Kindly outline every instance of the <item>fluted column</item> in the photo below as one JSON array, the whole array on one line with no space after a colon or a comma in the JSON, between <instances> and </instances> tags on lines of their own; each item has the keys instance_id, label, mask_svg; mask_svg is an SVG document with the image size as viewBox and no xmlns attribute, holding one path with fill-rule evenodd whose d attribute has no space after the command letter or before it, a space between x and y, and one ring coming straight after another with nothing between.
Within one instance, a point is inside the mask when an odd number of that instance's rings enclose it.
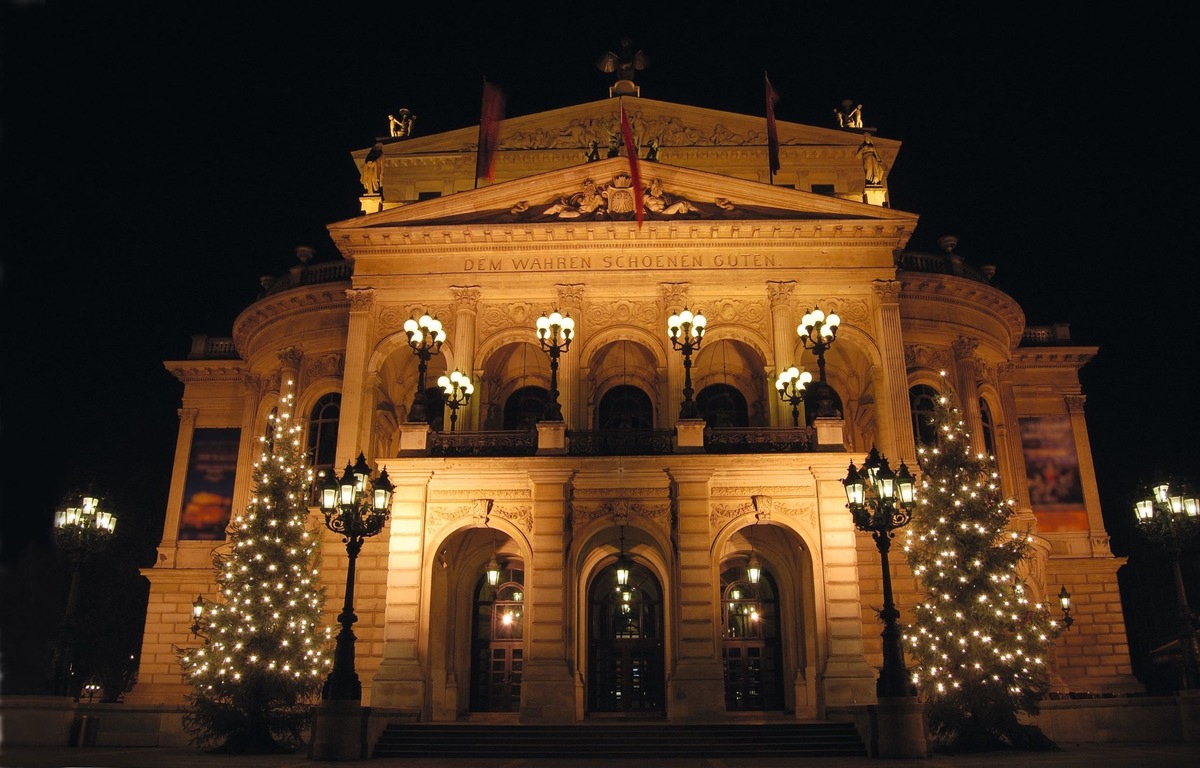
<instances>
[{"instance_id":1,"label":"fluted column","mask_svg":"<svg viewBox=\"0 0 1200 768\"><path fill-rule=\"evenodd\" d=\"M964 421L971 435L971 446L974 452L980 453L985 451L982 420L979 403L976 349L980 343L975 338L959 337L952 344L958 390L958 398Z\"/></svg>"},{"instance_id":2,"label":"fluted column","mask_svg":"<svg viewBox=\"0 0 1200 768\"><path fill-rule=\"evenodd\" d=\"M370 438L372 409L368 400L375 397L374 388L364 386L367 378L367 366L374 325L374 319L372 311L375 292L373 288L350 288L345 291L350 307L345 361L342 385L342 396L335 467L353 461L359 452L369 450L373 444Z\"/></svg>"},{"instance_id":3,"label":"fluted column","mask_svg":"<svg viewBox=\"0 0 1200 768\"><path fill-rule=\"evenodd\" d=\"M886 450L897 462L901 460L914 461L916 453L908 391L907 376L899 302L900 282L893 280L876 280L872 286L878 300L879 344L883 359L885 390L877 401L882 405L886 404L887 412L880 414L881 433L886 420L886 429L891 435L890 450Z\"/></svg>"},{"instance_id":4,"label":"fluted column","mask_svg":"<svg viewBox=\"0 0 1200 768\"><path fill-rule=\"evenodd\" d=\"M476 323L481 292L477 286L451 286L454 302L455 319L454 330L454 368L470 377L477 390L482 390L475 367L476 335ZM459 413L459 429L474 430L479 429L480 419L480 402L473 397L471 403Z\"/></svg>"},{"instance_id":5,"label":"fluted column","mask_svg":"<svg viewBox=\"0 0 1200 768\"><path fill-rule=\"evenodd\" d=\"M767 287L772 323L772 350L774 358L773 371L768 366L767 394L772 400L770 425L774 427L786 427L792 425L791 404L784 403L777 394L774 386L780 372L797 363L793 358L797 338L792 300L795 285L795 281L767 281ZM803 402L800 406L800 425L806 424Z\"/></svg>"},{"instance_id":6,"label":"fluted column","mask_svg":"<svg viewBox=\"0 0 1200 768\"><path fill-rule=\"evenodd\" d=\"M556 289L559 312L564 316L569 315L575 322L571 349L559 357L558 385L560 402L566 423L567 429L579 429L586 425L585 409L586 405L581 397L580 366L579 356L583 346L581 339L588 331L582 317L582 310L585 286L581 284L557 284Z\"/></svg>"}]
</instances>

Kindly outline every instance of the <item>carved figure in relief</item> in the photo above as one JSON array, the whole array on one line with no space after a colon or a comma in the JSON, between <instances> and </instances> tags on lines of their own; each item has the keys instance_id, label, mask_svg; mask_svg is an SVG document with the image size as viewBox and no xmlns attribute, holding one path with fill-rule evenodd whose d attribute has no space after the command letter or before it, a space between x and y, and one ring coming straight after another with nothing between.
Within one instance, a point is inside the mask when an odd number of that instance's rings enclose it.
<instances>
[{"instance_id":1,"label":"carved figure in relief","mask_svg":"<svg viewBox=\"0 0 1200 768\"><path fill-rule=\"evenodd\" d=\"M696 212L700 210L684 198L674 200L664 192L661 179L655 178L646 193L644 200L644 207L649 212L668 216Z\"/></svg>"},{"instance_id":2,"label":"carved figure in relief","mask_svg":"<svg viewBox=\"0 0 1200 768\"><path fill-rule=\"evenodd\" d=\"M605 198L597 188L593 179L586 179L582 184L582 191L569 196L563 196L553 205L543 211L543 215L554 215L561 219L578 218L586 214L595 213L603 208L605 204Z\"/></svg>"}]
</instances>

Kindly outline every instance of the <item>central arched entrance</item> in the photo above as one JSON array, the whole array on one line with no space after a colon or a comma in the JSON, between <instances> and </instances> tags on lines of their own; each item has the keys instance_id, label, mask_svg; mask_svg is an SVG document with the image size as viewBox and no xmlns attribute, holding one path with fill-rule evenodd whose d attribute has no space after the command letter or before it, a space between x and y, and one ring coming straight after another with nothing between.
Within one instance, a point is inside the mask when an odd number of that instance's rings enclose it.
<instances>
[{"instance_id":1,"label":"central arched entrance","mask_svg":"<svg viewBox=\"0 0 1200 768\"><path fill-rule=\"evenodd\" d=\"M588 709L590 713L634 714L660 714L665 711L663 609L661 586L651 571L631 562L628 583L618 584L616 564L610 565L597 575L589 591Z\"/></svg>"},{"instance_id":2,"label":"central arched entrance","mask_svg":"<svg viewBox=\"0 0 1200 768\"><path fill-rule=\"evenodd\" d=\"M783 709L785 705L779 615L778 591L770 574L764 569L756 584L748 580L745 567L725 571L722 575L722 614L723 618L722 647L726 707L727 711L758 711Z\"/></svg>"},{"instance_id":3,"label":"central arched entrance","mask_svg":"<svg viewBox=\"0 0 1200 768\"><path fill-rule=\"evenodd\" d=\"M503 580L493 588L483 577L476 586L472 635L472 657L470 709L474 712L518 712L520 708L520 694L523 666L523 643L524 603L523 572L519 570L507 570L502 573Z\"/></svg>"}]
</instances>

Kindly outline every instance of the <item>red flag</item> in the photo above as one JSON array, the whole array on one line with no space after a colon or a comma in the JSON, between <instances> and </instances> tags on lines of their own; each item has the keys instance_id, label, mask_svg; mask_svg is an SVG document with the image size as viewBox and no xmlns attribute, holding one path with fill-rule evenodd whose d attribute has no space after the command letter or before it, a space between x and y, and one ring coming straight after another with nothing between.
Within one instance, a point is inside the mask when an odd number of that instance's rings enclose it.
<instances>
[{"instance_id":1,"label":"red flag","mask_svg":"<svg viewBox=\"0 0 1200 768\"><path fill-rule=\"evenodd\" d=\"M484 80L482 106L477 156L476 179L485 178L490 182L494 180L494 172L495 154L497 150L500 124L504 116L505 97L503 91Z\"/></svg>"},{"instance_id":2,"label":"red flag","mask_svg":"<svg viewBox=\"0 0 1200 768\"><path fill-rule=\"evenodd\" d=\"M621 107L621 128L629 162L635 200L635 213L639 228L643 225L643 198L644 192L640 177L637 152L629 122L623 103Z\"/></svg>"},{"instance_id":3,"label":"red flag","mask_svg":"<svg viewBox=\"0 0 1200 768\"><path fill-rule=\"evenodd\" d=\"M780 170L779 142L774 110L774 105L779 101L779 95L772 86L765 71L764 76L766 95L766 110L769 165L769 171L772 176Z\"/></svg>"}]
</instances>

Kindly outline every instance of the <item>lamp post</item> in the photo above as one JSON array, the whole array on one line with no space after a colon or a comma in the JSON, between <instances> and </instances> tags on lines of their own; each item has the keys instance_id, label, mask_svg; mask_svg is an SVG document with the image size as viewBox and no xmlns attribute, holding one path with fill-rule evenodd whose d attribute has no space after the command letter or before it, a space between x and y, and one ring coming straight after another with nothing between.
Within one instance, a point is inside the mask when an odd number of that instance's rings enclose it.
<instances>
[{"instance_id":1,"label":"lamp post","mask_svg":"<svg viewBox=\"0 0 1200 768\"><path fill-rule=\"evenodd\" d=\"M543 419L547 421L562 421L563 417L559 401L558 378L559 355L568 351L573 336L574 322L570 315L564 316L556 309L548 316L543 314L536 322L536 330L541 348L548 354L550 361L550 385L549 398L544 411Z\"/></svg>"},{"instance_id":2,"label":"lamp post","mask_svg":"<svg viewBox=\"0 0 1200 768\"><path fill-rule=\"evenodd\" d=\"M1200 500L1186 482L1161 479L1141 491L1134 505L1138 527L1148 539L1165 545L1174 580L1178 626L1178 638L1164 648L1177 644L1180 662L1178 683L1181 690L1192 690L1200 688L1200 639L1197 631L1200 627L1196 614L1189 608L1180 566L1180 556L1183 545L1200 531Z\"/></svg>"},{"instance_id":3,"label":"lamp post","mask_svg":"<svg viewBox=\"0 0 1200 768\"><path fill-rule=\"evenodd\" d=\"M390 504L394 487L388 478L386 468L374 479L364 455L360 453L354 465L348 464L340 480L335 480L332 472L322 488L321 506L326 527L342 536L349 556L344 606L337 620L343 625L336 639L334 665L322 689L322 700L361 701L361 684L354 668L355 655L353 625L357 618L353 611L353 596L356 559L365 540L380 533L390 516Z\"/></svg>"},{"instance_id":4,"label":"lamp post","mask_svg":"<svg viewBox=\"0 0 1200 768\"><path fill-rule=\"evenodd\" d=\"M455 369L451 374L439 376L438 384L443 390L442 396L445 403L450 410L450 432L455 431L458 409L469 403L474 387L468 376Z\"/></svg>"},{"instance_id":5,"label":"lamp post","mask_svg":"<svg viewBox=\"0 0 1200 768\"><path fill-rule=\"evenodd\" d=\"M799 406L803 401L803 393L806 387L812 380L812 376L809 372L799 370L795 365L780 373L775 385L782 401L792 406L793 426L799 427Z\"/></svg>"},{"instance_id":6,"label":"lamp post","mask_svg":"<svg viewBox=\"0 0 1200 768\"><path fill-rule=\"evenodd\" d=\"M915 498L915 481L902 461L897 471L891 470L886 459L873 447L863 465L861 473L850 463L847 477L843 482L854 524L858 530L871 533L881 557L884 595L884 606L879 615L885 626L881 636L883 640L883 663L877 683L877 696L882 697L915 696L915 689L905 667L898 619L900 614L894 605L888 555L894 531L910 521Z\"/></svg>"},{"instance_id":7,"label":"lamp post","mask_svg":"<svg viewBox=\"0 0 1200 768\"><path fill-rule=\"evenodd\" d=\"M826 417L835 415L832 406L832 400L826 380L825 354L835 341L841 319L834 313L827 314L815 306L812 311L806 312L797 328L797 332L805 349L813 351L817 359L819 373L816 391L818 406L816 415Z\"/></svg>"},{"instance_id":8,"label":"lamp post","mask_svg":"<svg viewBox=\"0 0 1200 768\"><path fill-rule=\"evenodd\" d=\"M426 422L425 384L428 361L435 355L439 353L446 336L440 321L425 313L418 319L409 318L404 324L404 329L408 339L408 343L419 360L417 394L409 418L409 422Z\"/></svg>"},{"instance_id":9,"label":"lamp post","mask_svg":"<svg viewBox=\"0 0 1200 768\"><path fill-rule=\"evenodd\" d=\"M73 654L76 630L75 624L78 601L80 568L88 554L99 551L107 546L115 531L116 517L111 513L100 509L99 498L87 495L80 497L79 506L67 506L57 512L54 520L56 545L68 556L71 575L66 607L59 629L59 636L53 648L50 678L48 685L50 694L58 696L74 695L74 661Z\"/></svg>"},{"instance_id":10,"label":"lamp post","mask_svg":"<svg viewBox=\"0 0 1200 768\"><path fill-rule=\"evenodd\" d=\"M691 354L700 348L706 326L706 318L701 314L694 314L685 307L681 313L671 316L668 321L668 332L673 348L683 353L685 379L683 392L684 398L680 408L679 419L698 419L698 409L692 397L693 393L691 374Z\"/></svg>"}]
</instances>

